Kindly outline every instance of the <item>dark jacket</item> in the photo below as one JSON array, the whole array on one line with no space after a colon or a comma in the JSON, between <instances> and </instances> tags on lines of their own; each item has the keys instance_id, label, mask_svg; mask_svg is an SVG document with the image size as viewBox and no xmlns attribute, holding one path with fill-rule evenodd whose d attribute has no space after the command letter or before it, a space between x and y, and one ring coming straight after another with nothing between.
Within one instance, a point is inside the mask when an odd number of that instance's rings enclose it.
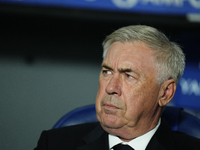
<instances>
[{"instance_id":1,"label":"dark jacket","mask_svg":"<svg viewBox=\"0 0 200 150\"><path fill-rule=\"evenodd\" d=\"M47 131L43 131L39 140L37 147L33 150L109 150L108 143L108 133L105 132L102 128L99 123L88 123L86 124L78 125L54 129ZM176 131L172 131L165 121L165 120L161 119L161 124L147 146L146 150L200 150L200 139L195 138L191 136L185 134L181 132Z\"/></svg>"}]
</instances>

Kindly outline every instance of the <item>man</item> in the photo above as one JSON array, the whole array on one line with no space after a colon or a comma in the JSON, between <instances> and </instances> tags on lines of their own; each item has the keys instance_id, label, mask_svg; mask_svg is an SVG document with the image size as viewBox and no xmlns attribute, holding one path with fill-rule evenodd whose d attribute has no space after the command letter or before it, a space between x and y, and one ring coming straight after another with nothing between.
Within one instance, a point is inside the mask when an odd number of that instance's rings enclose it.
<instances>
[{"instance_id":1,"label":"man","mask_svg":"<svg viewBox=\"0 0 200 150\"><path fill-rule=\"evenodd\" d=\"M103 43L104 50L102 68L99 79L99 88L96 100L96 105L97 117L100 123L92 123L61 128L43 132L35 150L88 150L116 150L117 146L128 145L128 149L141 150L196 150L200 150L200 140L185 134L178 132L172 132L161 115L165 105L169 103L173 97L175 93L178 81L183 74L185 63L185 57L182 51L178 45L168 40L165 35L154 28L140 25L135 26L130 26L119 29L106 37Z\"/></svg>"}]
</instances>

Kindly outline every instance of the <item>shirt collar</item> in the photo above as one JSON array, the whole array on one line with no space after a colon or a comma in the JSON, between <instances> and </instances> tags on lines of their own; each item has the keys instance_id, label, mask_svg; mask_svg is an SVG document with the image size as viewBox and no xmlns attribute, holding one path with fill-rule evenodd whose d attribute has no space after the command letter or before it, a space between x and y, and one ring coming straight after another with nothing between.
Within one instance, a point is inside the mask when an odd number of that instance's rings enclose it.
<instances>
[{"instance_id":1,"label":"shirt collar","mask_svg":"<svg viewBox=\"0 0 200 150\"><path fill-rule=\"evenodd\" d=\"M159 119L157 126L153 129L146 133L128 142L123 142L121 139L114 135L109 134L108 136L109 142L109 147L110 149L114 146L121 143L124 144L126 144L132 147L133 149L138 150L145 150L145 149L149 142L152 137L157 130L160 125L161 119Z\"/></svg>"}]
</instances>

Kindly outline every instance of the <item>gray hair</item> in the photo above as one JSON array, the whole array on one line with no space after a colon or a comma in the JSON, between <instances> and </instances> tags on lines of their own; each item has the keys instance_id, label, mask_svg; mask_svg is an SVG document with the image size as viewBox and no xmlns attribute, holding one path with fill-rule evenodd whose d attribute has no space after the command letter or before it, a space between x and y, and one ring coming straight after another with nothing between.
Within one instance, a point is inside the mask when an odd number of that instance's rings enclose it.
<instances>
[{"instance_id":1,"label":"gray hair","mask_svg":"<svg viewBox=\"0 0 200 150\"><path fill-rule=\"evenodd\" d=\"M182 77L185 66L185 56L182 50L179 45L173 42L170 42L169 40L163 33L152 27L143 25L131 25L133 26L129 26L118 29L108 36L107 36L103 42L103 59L104 59L108 49L111 45L112 43L117 42L123 42L121 43L128 42L141 41L145 43L148 47L155 51L154 53L156 60L156 66L158 71L157 76L157 80L158 84L162 84L165 81L171 78L175 80L178 84L178 80Z\"/></svg>"}]
</instances>

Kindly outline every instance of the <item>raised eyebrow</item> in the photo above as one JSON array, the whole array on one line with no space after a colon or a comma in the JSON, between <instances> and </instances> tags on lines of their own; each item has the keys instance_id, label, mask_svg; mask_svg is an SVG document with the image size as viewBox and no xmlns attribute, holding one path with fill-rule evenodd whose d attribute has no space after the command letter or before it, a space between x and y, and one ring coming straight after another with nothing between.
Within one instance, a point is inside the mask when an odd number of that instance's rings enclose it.
<instances>
[{"instance_id":1,"label":"raised eyebrow","mask_svg":"<svg viewBox=\"0 0 200 150\"><path fill-rule=\"evenodd\" d=\"M128 72L132 72L138 75L139 77L139 73L130 68L120 68L118 71L122 73ZM114 70L112 68L105 64L102 64L101 67L109 70Z\"/></svg>"},{"instance_id":2,"label":"raised eyebrow","mask_svg":"<svg viewBox=\"0 0 200 150\"><path fill-rule=\"evenodd\" d=\"M101 64L103 65L100 67L105 68L109 70L114 70L112 68L105 64Z\"/></svg>"},{"instance_id":3,"label":"raised eyebrow","mask_svg":"<svg viewBox=\"0 0 200 150\"><path fill-rule=\"evenodd\" d=\"M130 68L121 68L120 67L119 72L135 72Z\"/></svg>"},{"instance_id":4,"label":"raised eyebrow","mask_svg":"<svg viewBox=\"0 0 200 150\"><path fill-rule=\"evenodd\" d=\"M125 73L126 72L131 72L138 75L139 77L139 73L136 71L130 68L121 68L120 67L119 72Z\"/></svg>"}]
</instances>

